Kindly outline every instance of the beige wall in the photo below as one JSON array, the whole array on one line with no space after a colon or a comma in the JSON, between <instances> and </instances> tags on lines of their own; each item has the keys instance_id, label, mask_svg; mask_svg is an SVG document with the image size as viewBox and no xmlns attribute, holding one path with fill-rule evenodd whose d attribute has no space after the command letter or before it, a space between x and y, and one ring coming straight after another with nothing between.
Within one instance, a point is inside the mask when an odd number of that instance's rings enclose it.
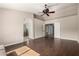
<instances>
[{"instance_id":1,"label":"beige wall","mask_svg":"<svg viewBox=\"0 0 79 59\"><path fill-rule=\"evenodd\" d=\"M77 40L77 15L73 16L71 16L66 18L65 17L63 21L63 19L59 22L61 22L61 27L60 25L61 29L61 32L60 30L61 34L61 38L73 40Z\"/></svg>"},{"instance_id":2,"label":"beige wall","mask_svg":"<svg viewBox=\"0 0 79 59\"><path fill-rule=\"evenodd\" d=\"M0 27L1 25L0 29L0 31L1 29L0 34L1 37L0 42L1 40L3 45L4 44L6 46L14 44L23 42L23 27L24 19L27 18L31 18L30 14L26 14L26 13L12 10L6 9L2 9L1 7L0 12L0 20L1 24ZM1 21L2 21L3 22L1 22ZM2 41L2 40L3 40L4 41Z\"/></svg>"}]
</instances>

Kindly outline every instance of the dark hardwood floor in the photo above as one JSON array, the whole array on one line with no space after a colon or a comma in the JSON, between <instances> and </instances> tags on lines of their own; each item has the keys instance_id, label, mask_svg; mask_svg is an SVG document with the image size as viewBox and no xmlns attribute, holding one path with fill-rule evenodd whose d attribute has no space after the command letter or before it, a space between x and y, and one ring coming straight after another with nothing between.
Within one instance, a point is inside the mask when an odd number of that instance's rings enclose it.
<instances>
[{"instance_id":1,"label":"dark hardwood floor","mask_svg":"<svg viewBox=\"0 0 79 59\"><path fill-rule=\"evenodd\" d=\"M26 42L19 44L11 46L9 46L5 48L7 52L17 48L25 45L26 46L27 46L33 50L37 52L42 56L79 56L79 43L78 43L75 41L62 39L58 39L46 38L38 38L40 39L30 40L27 42Z\"/></svg>"}]
</instances>

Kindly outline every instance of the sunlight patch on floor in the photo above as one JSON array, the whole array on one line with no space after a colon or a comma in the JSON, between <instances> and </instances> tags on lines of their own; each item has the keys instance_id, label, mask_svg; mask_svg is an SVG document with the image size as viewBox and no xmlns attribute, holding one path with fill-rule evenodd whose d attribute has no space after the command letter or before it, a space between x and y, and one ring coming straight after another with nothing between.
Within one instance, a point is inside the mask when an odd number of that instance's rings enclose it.
<instances>
[{"instance_id":1,"label":"sunlight patch on floor","mask_svg":"<svg viewBox=\"0 0 79 59\"><path fill-rule=\"evenodd\" d=\"M18 48L14 50L7 52L7 54L13 54L14 56L14 54L18 56L40 56L40 54L30 48L26 46L24 46L19 48Z\"/></svg>"}]
</instances>

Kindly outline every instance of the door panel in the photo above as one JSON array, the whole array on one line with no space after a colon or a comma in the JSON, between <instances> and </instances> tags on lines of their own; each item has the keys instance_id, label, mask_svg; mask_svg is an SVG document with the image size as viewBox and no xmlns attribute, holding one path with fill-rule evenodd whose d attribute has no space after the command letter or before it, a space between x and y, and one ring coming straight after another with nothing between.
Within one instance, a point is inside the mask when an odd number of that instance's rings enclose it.
<instances>
[{"instance_id":1,"label":"door panel","mask_svg":"<svg viewBox=\"0 0 79 59\"><path fill-rule=\"evenodd\" d=\"M48 38L54 38L54 24L46 24L45 27L45 37Z\"/></svg>"}]
</instances>

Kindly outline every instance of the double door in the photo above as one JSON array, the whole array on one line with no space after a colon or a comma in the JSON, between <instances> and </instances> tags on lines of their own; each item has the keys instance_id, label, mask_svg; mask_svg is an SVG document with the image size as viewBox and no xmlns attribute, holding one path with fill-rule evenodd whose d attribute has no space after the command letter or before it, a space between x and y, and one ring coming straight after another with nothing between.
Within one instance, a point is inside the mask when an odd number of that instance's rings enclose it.
<instances>
[{"instance_id":1,"label":"double door","mask_svg":"<svg viewBox=\"0 0 79 59\"><path fill-rule=\"evenodd\" d=\"M45 37L48 38L54 38L54 24L46 24L45 27Z\"/></svg>"}]
</instances>

